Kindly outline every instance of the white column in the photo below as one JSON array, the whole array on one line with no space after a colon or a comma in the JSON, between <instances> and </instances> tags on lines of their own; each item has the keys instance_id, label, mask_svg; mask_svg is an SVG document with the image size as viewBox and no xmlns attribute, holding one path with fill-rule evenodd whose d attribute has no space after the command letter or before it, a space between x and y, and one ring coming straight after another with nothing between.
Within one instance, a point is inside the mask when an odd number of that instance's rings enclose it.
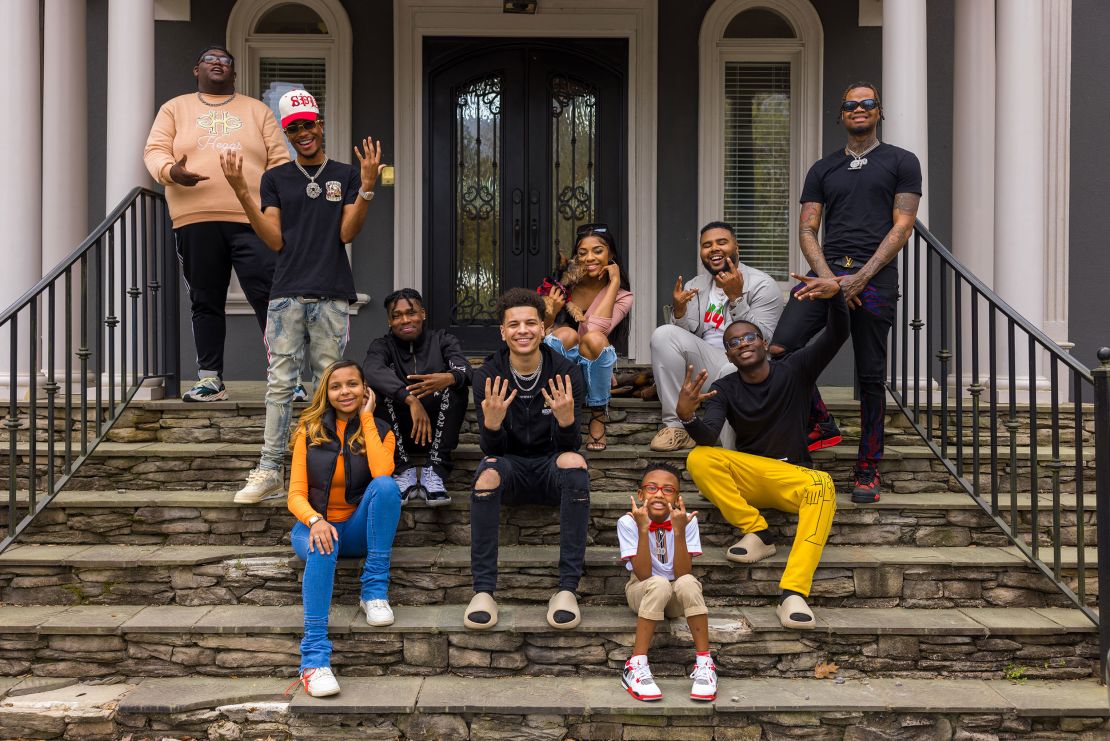
<instances>
[{"instance_id":1,"label":"white column","mask_svg":"<svg viewBox=\"0 0 1110 741\"><path fill-rule=\"evenodd\" d=\"M1043 327L1044 310L1045 210L1045 151L1042 8L1041 0L1007 0L997 4L995 199L995 218L996 256L994 271L996 292L1036 327ZM1017 356L1018 391L1029 383L1027 354L1020 341ZM1038 101L1031 109L1029 101Z\"/></svg>"},{"instance_id":2,"label":"white column","mask_svg":"<svg viewBox=\"0 0 1110 741\"><path fill-rule=\"evenodd\" d=\"M106 128L106 212L110 211L130 189L138 185L151 186L153 182L146 170L142 158L143 150L156 110L154 98L154 71L156 63L154 41L154 0L110 0L108 12L107 105Z\"/></svg>"},{"instance_id":3,"label":"white column","mask_svg":"<svg viewBox=\"0 0 1110 741\"><path fill-rule=\"evenodd\" d=\"M1044 20L1045 87L1046 195L1046 240L1045 263L1046 286L1044 328L1048 335L1066 348L1072 347L1068 337L1069 287L1070 137L1071 48L1072 0L1045 0L1043 8Z\"/></svg>"},{"instance_id":4,"label":"white column","mask_svg":"<svg viewBox=\"0 0 1110 741\"><path fill-rule=\"evenodd\" d=\"M0 311L6 309L38 281L41 267L41 95L40 78L41 60L39 10L39 0L11 0L4 4L5 20L0 26L0 45L8 59L15 61L6 79L8 100L18 102L8 112L18 130L17 141L5 149L6 167L12 180L0 199L0 221L4 226L4 271L0 286ZM10 324L0 328L0 397L9 398L19 383L25 382L28 370L30 347L28 315L25 310L18 321L18 346L16 374L21 381L11 378Z\"/></svg>"}]
</instances>

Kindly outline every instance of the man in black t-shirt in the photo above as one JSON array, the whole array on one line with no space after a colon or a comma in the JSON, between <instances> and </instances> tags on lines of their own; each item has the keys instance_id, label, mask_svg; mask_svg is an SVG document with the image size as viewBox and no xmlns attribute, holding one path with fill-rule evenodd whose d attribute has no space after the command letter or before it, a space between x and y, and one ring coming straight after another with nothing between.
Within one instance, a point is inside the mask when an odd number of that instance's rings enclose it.
<instances>
[{"instance_id":1,"label":"man in black t-shirt","mask_svg":"<svg viewBox=\"0 0 1110 741\"><path fill-rule=\"evenodd\" d=\"M278 256L267 313L265 336L268 358L264 443L258 467L249 473L246 485L234 496L237 503L254 503L284 488L283 466L289 439L293 390L306 350L314 376L321 379L325 368L342 357L348 337L348 306L356 298L353 277L344 246L355 238L363 226L375 184L381 170L381 145L368 138L354 150L360 166L356 167L328 159L323 146L323 123L315 100L306 90L289 91L279 100L280 123L297 156L295 160L264 172L260 183L261 206L252 200L242 173L242 160L235 151L220 156L224 173L258 235Z\"/></svg>"},{"instance_id":2,"label":"man in black t-shirt","mask_svg":"<svg viewBox=\"0 0 1110 741\"><path fill-rule=\"evenodd\" d=\"M867 82L850 84L842 98L841 122L848 132L848 144L815 163L807 173L801 197L800 246L812 269L810 275L838 278L850 311L856 373L860 390L861 428L852 500L859 503L878 502L880 493L879 463L883 454L887 339L896 314L898 275L894 258L912 233L922 190L921 166L914 153L877 140L877 126L883 115L877 87ZM773 355L793 352L804 346L824 324L823 312L813 304L792 298L786 305L770 349ZM811 451L840 443L840 433L814 387L808 446ZM824 216L824 245L817 239Z\"/></svg>"},{"instance_id":3,"label":"man in black t-shirt","mask_svg":"<svg viewBox=\"0 0 1110 741\"><path fill-rule=\"evenodd\" d=\"M816 623L806 602L836 508L835 487L827 472L813 470L805 439L811 397L817 379L848 337L850 321L840 285L835 278L797 277L804 283L791 300L810 303L825 315L825 328L813 343L780 360L769 361L767 342L758 326L744 320L731 323L723 335L728 359L738 370L715 381L707 394L700 391L710 375L704 369L693 379L693 366L688 367L675 410L685 429L697 444L685 464L698 488L742 534L741 540L726 549L726 559L751 565L777 552L760 509L773 509L798 515L797 532L779 585L782 591L777 612L784 628L812 629ZM726 420L736 432L735 451L714 445ZM707 405L702 419L694 413L703 400Z\"/></svg>"}]
</instances>

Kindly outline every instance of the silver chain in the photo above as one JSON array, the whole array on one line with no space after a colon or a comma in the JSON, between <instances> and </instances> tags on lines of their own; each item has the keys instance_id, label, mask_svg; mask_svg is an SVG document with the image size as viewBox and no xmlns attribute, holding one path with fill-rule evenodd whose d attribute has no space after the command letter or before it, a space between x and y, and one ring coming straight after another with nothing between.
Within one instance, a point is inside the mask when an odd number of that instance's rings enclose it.
<instances>
[{"instance_id":1,"label":"silver chain","mask_svg":"<svg viewBox=\"0 0 1110 741\"><path fill-rule=\"evenodd\" d=\"M850 169L857 170L867 164L866 155L878 147L882 142L877 141L861 153L857 153L846 146L844 151L846 155L853 157L853 159L849 166Z\"/></svg>"},{"instance_id":2,"label":"silver chain","mask_svg":"<svg viewBox=\"0 0 1110 741\"><path fill-rule=\"evenodd\" d=\"M321 164L315 174L310 176L302 165L294 159L293 163L311 183L315 183L316 178L321 174L328 161L326 154L324 160Z\"/></svg>"},{"instance_id":3,"label":"silver chain","mask_svg":"<svg viewBox=\"0 0 1110 741\"><path fill-rule=\"evenodd\" d=\"M226 100L216 103L209 102L204 99L200 91L198 91L197 94L198 100L203 104L210 107L218 107L226 105L236 98L237 92L233 92Z\"/></svg>"},{"instance_id":4,"label":"silver chain","mask_svg":"<svg viewBox=\"0 0 1110 741\"><path fill-rule=\"evenodd\" d=\"M510 361L510 370L517 386L520 391L526 393L532 392L538 384L543 365L543 357L541 353L538 366L531 374L522 374L517 371ZM529 387L524 385L530 382Z\"/></svg>"}]
</instances>

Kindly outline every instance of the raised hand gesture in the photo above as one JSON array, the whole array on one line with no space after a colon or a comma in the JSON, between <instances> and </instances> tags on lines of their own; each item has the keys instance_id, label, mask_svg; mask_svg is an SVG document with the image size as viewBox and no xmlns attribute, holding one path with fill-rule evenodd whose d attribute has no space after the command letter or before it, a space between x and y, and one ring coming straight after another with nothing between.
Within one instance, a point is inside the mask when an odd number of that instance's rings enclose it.
<instances>
[{"instance_id":1,"label":"raised hand gesture","mask_svg":"<svg viewBox=\"0 0 1110 741\"><path fill-rule=\"evenodd\" d=\"M674 317L681 318L685 316L687 305L698 292L698 288L684 290L682 286L682 276L680 275L677 279L673 290L672 303L672 312Z\"/></svg>"},{"instance_id":2,"label":"raised hand gesture","mask_svg":"<svg viewBox=\"0 0 1110 741\"><path fill-rule=\"evenodd\" d=\"M354 153L359 162L361 181L363 191L373 191L378 178L385 167L381 162L381 140L376 142L370 137L362 139L362 144L365 155L359 148L357 144L354 148Z\"/></svg>"},{"instance_id":3,"label":"raised hand gesture","mask_svg":"<svg viewBox=\"0 0 1110 741\"><path fill-rule=\"evenodd\" d=\"M556 419L560 427L567 427L573 424L575 420L574 409L574 399L570 375L560 376L556 375L548 381L548 389L541 389L544 398Z\"/></svg>"},{"instance_id":4,"label":"raised hand gesture","mask_svg":"<svg viewBox=\"0 0 1110 741\"><path fill-rule=\"evenodd\" d=\"M237 195L248 192L248 186L243 173L243 161L242 157L238 152L225 150L220 153L220 162L224 177Z\"/></svg>"},{"instance_id":5,"label":"raised hand gesture","mask_svg":"<svg viewBox=\"0 0 1110 741\"><path fill-rule=\"evenodd\" d=\"M714 276L715 285L724 291L730 302L736 300L742 295L744 285L743 274L736 267L730 258L726 258L727 270L723 270Z\"/></svg>"},{"instance_id":6,"label":"raised hand gesture","mask_svg":"<svg viewBox=\"0 0 1110 741\"><path fill-rule=\"evenodd\" d=\"M631 509L628 514L632 516L635 521L640 532L645 533L649 531L650 519L645 502L638 505L636 497L630 494L631 505Z\"/></svg>"},{"instance_id":7,"label":"raised hand gesture","mask_svg":"<svg viewBox=\"0 0 1110 741\"><path fill-rule=\"evenodd\" d=\"M491 431L496 431L500 429L509 407L517 395L517 389L513 389L509 394L510 379L498 377L491 379L487 377L485 381L485 396L481 404L484 420L484 426Z\"/></svg>"},{"instance_id":8,"label":"raised hand gesture","mask_svg":"<svg viewBox=\"0 0 1110 741\"><path fill-rule=\"evenodd\" d=\"M187 154L183 154L181 158L172 165L168 173L169 178L175 183L187 187L192 187L203 181L211 179L207 176L189 171L186 167L187 158Z\"/></svg>"},{"instance_id":9,"label":"raised hand gesture","mask_svg":"<svg viewBox=\"0 0 1110 741\"><path fill-rule=\"evenodd\" d=\"M841 283L835 278L826 278L807 276L791 273L791 277L805 284L793 291L796 299L803 300L827 299L836 295L841 289Z\"/></svg>"},{"instance_id":10,"label":"raised hand gesture","mask_svg":"<svg viewBox=\"0 0 1110 741\"><path fill-rule=\"evenodd\" d=\"M376 406L376 397L369 385L366 385L364 399L361 408L361 414L373 414Z\"/></svg>"},{"instance_id":11,"label":"raised hand gesture","mask_svg":"<svg viewBox=\"0 0 1110 741\"><path fill-rule=\"evenodd\" d=\"M699 514L695 511L687 513L684 502L680 495L672 508L671 518L673 531L678 538L680 534L684 534L688 523Z\"/></svg>"},{"instance_id":12,"label":"raised hand gesture","mask_svg":"<svg viewBox=\"0 0 1110 741\"><path fill-rule=\"evenodd\" d=\"M693 417L701 402L716 395L717 391L713 390L705 393L700 392L708 378L708 371L703 369L695 377L693 373L694 365L689 365L686 371L684 381L679 391L676 407L676 414L680 420L687 420Z\"/></svg>"}]
</instances>

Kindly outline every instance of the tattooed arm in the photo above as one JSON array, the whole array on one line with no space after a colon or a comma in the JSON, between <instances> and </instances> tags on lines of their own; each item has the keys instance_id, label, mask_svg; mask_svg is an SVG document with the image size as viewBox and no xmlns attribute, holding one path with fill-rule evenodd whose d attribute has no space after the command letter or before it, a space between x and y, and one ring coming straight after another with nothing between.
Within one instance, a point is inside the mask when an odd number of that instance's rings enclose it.
<instances>
[{"instance_id":1,"label":"tattooed arm","mask_svg":"<svg viewBox=\"0 0 1110 741\"><path fill-rule=\"evenodd\" d=\"M845 298L851 308L859 305L859 295L873 277L894 258L906 243L913 230L921 195L914 193L899 193L895 195L893 210L893 226L877 248L875 253L855 275L843 278L841 283Z\"/></svg>"},{"instance_id":2,"label":"tattooed arm","mask_svg":"<svg viewBox=\"0 0 1110 741\"><path fill-rule=\"evenodd\" d=\"M820 277L833 277L833 273L826 262L818 237L821 224L823 209L823 204L818 202L804 202L801 208L799 224L799 239L802 252L813 271Z\"/></svg>"}]
</instances>

